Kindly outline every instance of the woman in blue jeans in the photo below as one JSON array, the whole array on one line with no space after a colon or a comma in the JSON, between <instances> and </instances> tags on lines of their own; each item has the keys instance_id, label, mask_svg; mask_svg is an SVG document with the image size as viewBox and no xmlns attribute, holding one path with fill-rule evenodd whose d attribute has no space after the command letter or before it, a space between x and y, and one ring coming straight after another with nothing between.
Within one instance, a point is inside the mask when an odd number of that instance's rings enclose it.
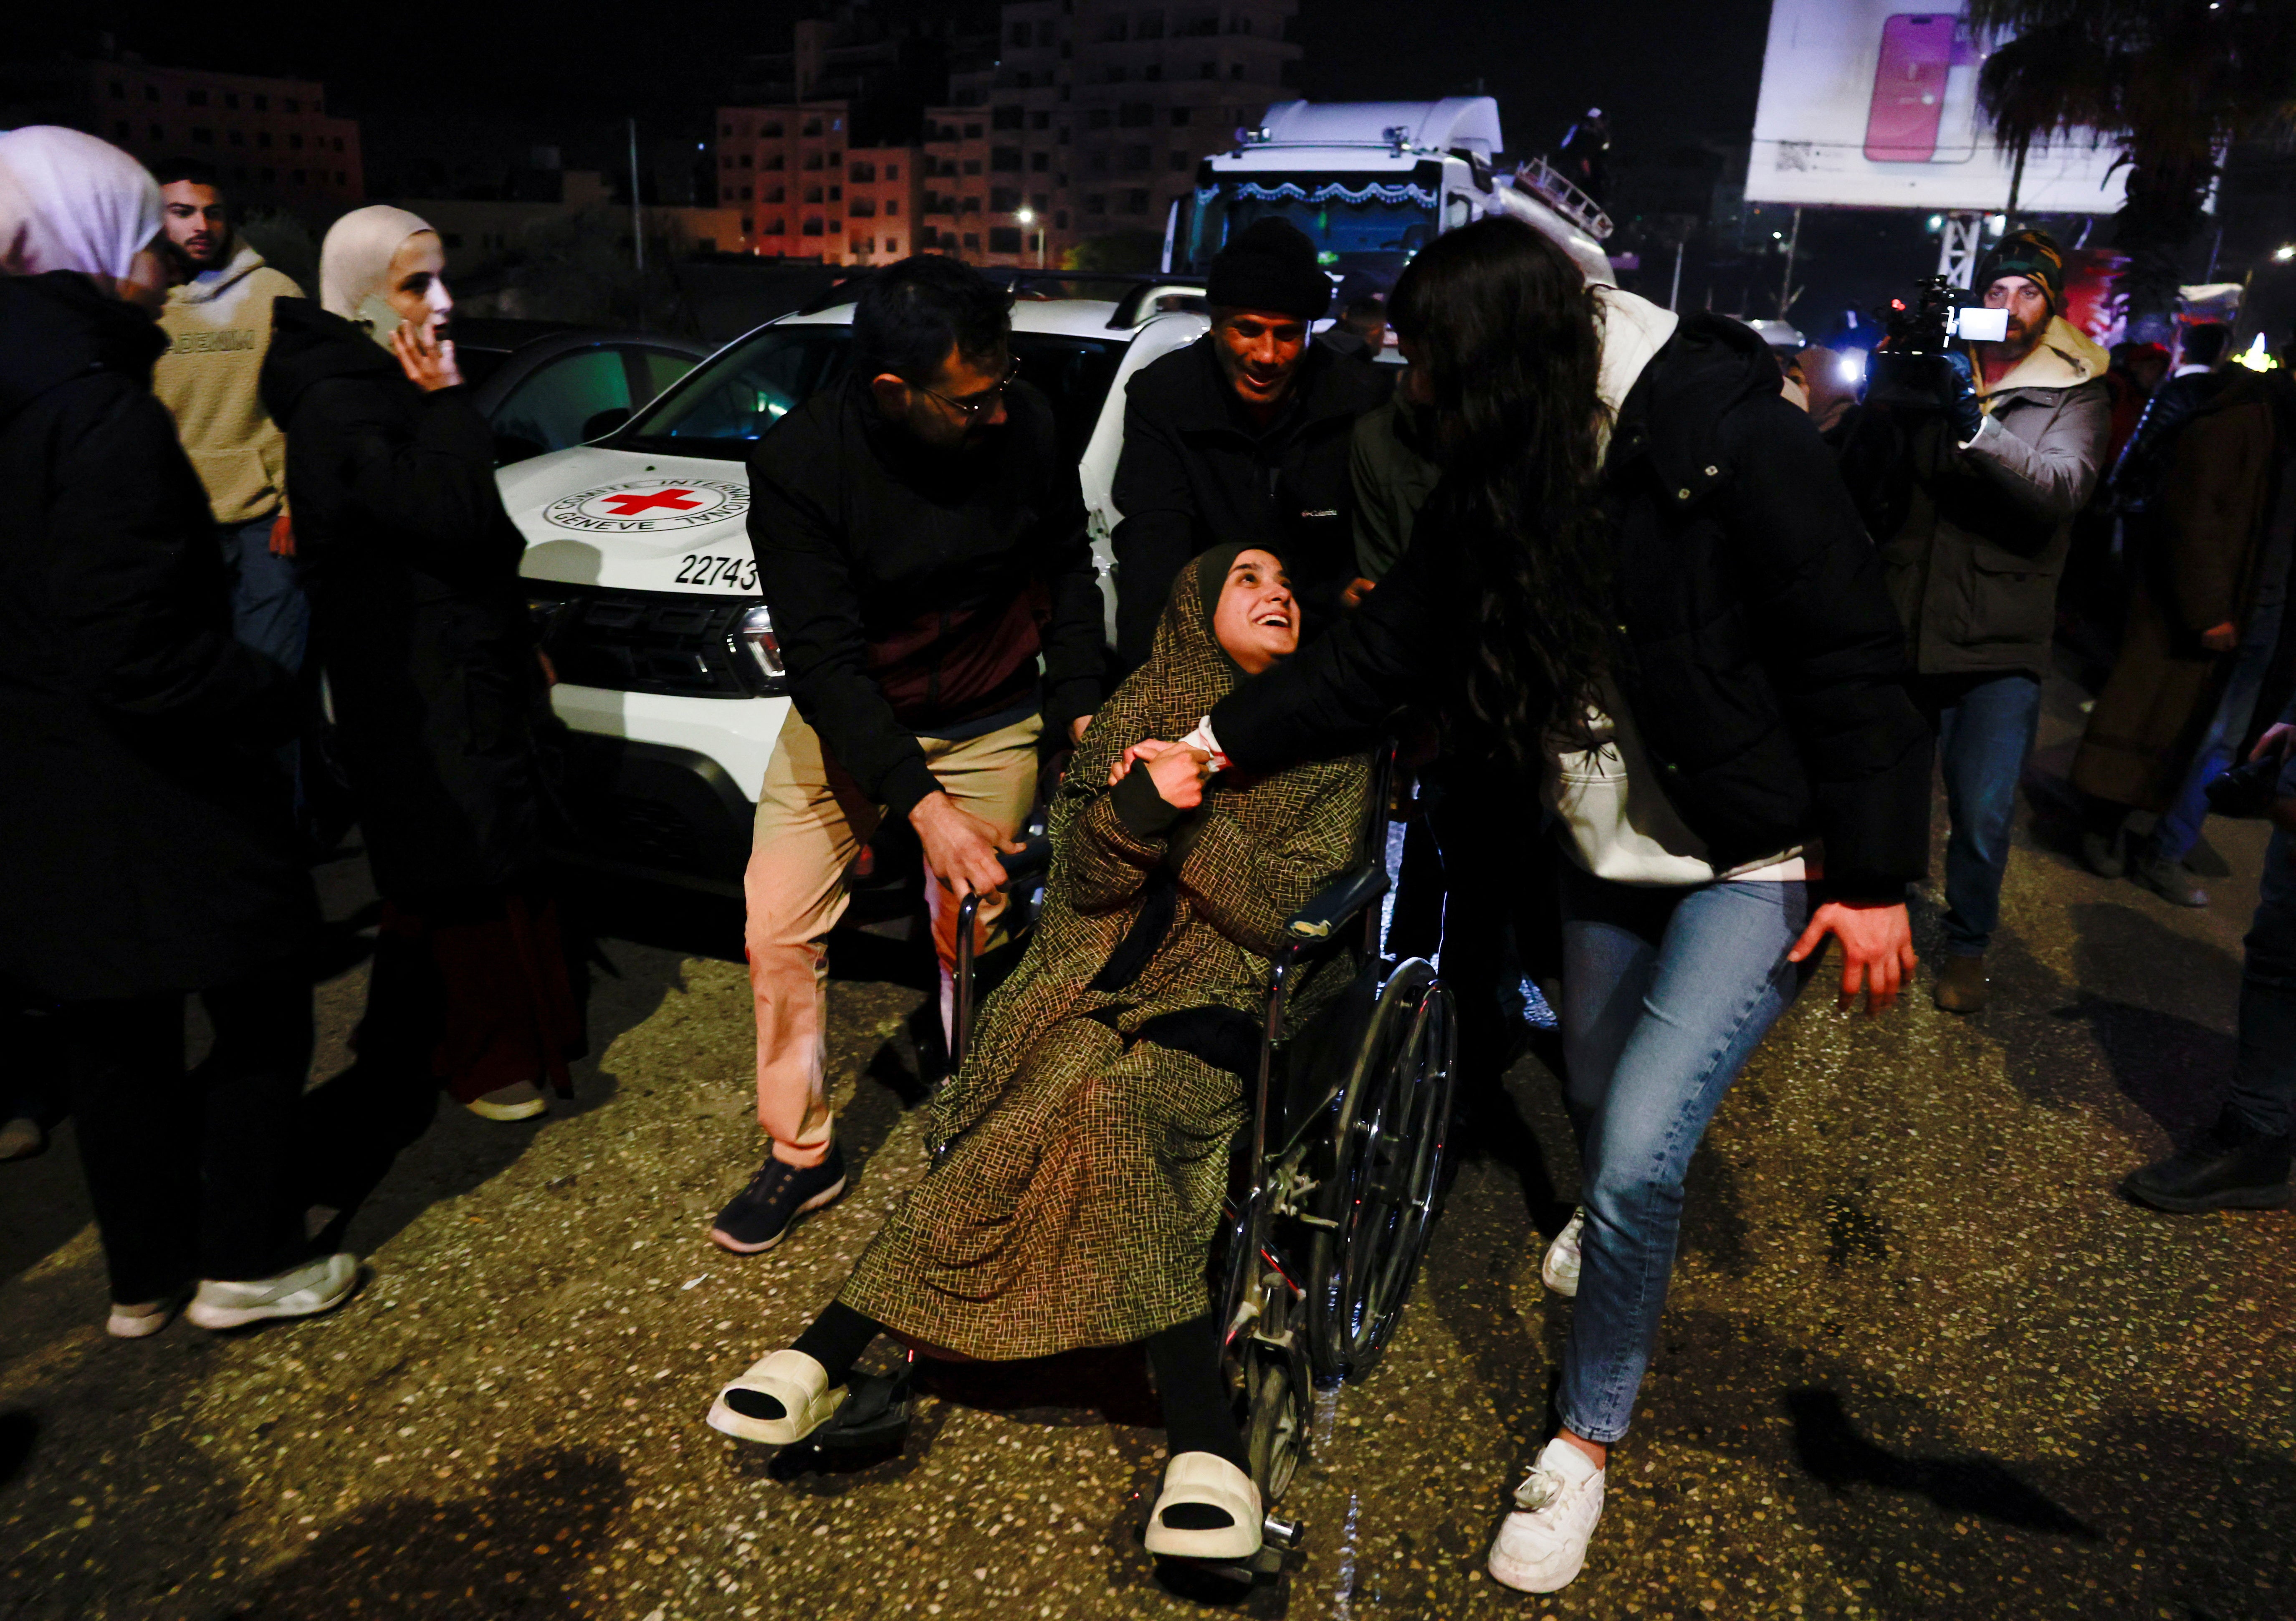
<instances>
[{"instance_id":1,"label":"woman in blue jeans","mask_svg":"<svg viewBox=\"0 0 2296 1621\"><path fill-rule=\"evenodd\" d=\"M1553 1433L1517 1492L1488 1555L1493 1576L1525 1592L1552 1592L1576 1576L1601 1510L1609 1449L1625 1438L1658 1327L1677 1242L1685 1167L1723 1094L1829 936L1842 948L1841 1003L1886 1009L1915 967L1904 896L1926 870L1931 736L1907 695L1904 642L1869 539L1815 430L1781 395L1775 364L1751 330L1718 317L1674 314L1611 288L1588 288L1562 251L1520 221L1488 220L1441 236L1414 258L1390 300L1390 322L1431 381L1444 475L1402 560L1358 609L1293 661L1222 701L1194 736L1230 769L1256 772L1344 746L1410 701L1437 702L1537 784L1562 866L1567 1098L1583 1164L1583 1212L1550 1252L1545 1273L1575 1300Z\"/></svg>"}]
</instances>

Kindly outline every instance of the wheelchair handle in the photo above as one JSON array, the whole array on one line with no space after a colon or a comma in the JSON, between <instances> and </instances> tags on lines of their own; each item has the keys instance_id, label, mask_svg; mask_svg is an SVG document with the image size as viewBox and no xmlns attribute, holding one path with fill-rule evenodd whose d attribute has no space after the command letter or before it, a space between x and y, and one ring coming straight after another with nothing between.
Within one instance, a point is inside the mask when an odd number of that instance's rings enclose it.
<instances>
[{"instance_id":1,"label":"wheelchair handle","mask_svg":"<svg viewBox=\"0 0 2296 1621\"><path fill-rule=\"evenodd\" d=\"M1382 863L1366 862L1357 867L1318 893L1286 921L1283 933L1296 948L1326 940L1386 893L1390 882Z\"/></svg>"},{"instance_id":2,"label":"wheelchair handle","mask_svg":"<svg viewBox=\"0 0 2296 1621\"><path fill-rule=\"evenodd\" d=\"M970 1049L974 1020L974 972L976 921L982 897L976 893L964 895L958 909L955 961L953 971L954 991L951 1066L960 1064ZM1027 840L1021 852L999 854L998 860L1006 874L1005 895L1017 895L1045 883L1053 852L1049 836L1039 835Z\"/></svg>"}]
</instances>

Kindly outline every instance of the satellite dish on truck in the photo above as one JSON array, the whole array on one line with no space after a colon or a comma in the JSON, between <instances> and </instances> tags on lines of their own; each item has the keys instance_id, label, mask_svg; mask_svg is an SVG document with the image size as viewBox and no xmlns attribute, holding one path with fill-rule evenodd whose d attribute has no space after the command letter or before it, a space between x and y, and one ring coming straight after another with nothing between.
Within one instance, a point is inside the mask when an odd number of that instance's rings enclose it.
<instances>
[{"instance_id":1,"label":"satellite dish on truck","mask_svg":"<svg viewBox=\"0 0 2296 1621\"><path fill-rule=\"evenodd\" d=\"M1478 95L1427 102L1284 103L1270 108L1261 127L1238 132L1234 147L1202 160L1185 219L1174 228L1173 270L1208 275L1211 259L1229 238L1261 218L1280 216L1306 232L1346 297L1389 291L1409 259L1437 235L1489 215L1521 218L1561 245L1594 284L1616 284L1610 262L1598 243L1611 222L1560 174L1540 178L1496 172L1502 137L1496 100Z\"/></svg>"}]
</instances>

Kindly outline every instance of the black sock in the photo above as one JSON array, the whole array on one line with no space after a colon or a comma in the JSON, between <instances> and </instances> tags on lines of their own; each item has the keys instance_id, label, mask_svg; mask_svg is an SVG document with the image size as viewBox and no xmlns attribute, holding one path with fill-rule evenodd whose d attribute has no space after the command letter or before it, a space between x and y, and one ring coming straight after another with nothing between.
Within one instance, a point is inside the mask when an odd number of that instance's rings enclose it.
<instances>
[{"instance_id":1,"label":"black sock","mask_svg":"<svg viewBox=\"0 0 2296 1621\"><path fill-rule=\"evenodd\" d=\"M883 1329L882 1324L839 1301L832 1303L798 1338L792 1348L809 1355L826 1370L832 1389L846 1382L861 1354Z\"/></svg>"},{"instance_id":2,"label":"black sock","mask_svg":"<svg viewBox=\"0 0 2296 1621\"><path fill-rule=\"evenodd\" d=\"M1159 1331L1146 1341L1147 1354L1155 1376L1167 1430L1168 1454L1203 1451L1224 1458L1248 1472L1248 1457L1236 1427L1220 1366L1220 1336L1214 1317L1209 1312Z\"/></svg>"}]
</instances>

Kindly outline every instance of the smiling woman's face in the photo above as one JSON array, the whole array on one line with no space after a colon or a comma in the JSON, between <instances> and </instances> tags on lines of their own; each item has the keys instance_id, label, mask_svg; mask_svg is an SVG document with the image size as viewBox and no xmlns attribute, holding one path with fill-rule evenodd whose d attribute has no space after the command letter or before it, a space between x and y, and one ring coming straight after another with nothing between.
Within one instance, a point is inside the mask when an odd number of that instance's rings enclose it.
<instances>
[{"instance_id":1,"label":"smiling woman's face","mask_svg":"<svg viewBox=\"0 0 2296 1621\"><path fill-rule=\"evenodd\" d=\"M1278 559L1267 551L1250 548L1240 554L1231 565L1213 617L1213 631L1221 646L1246 674L1258 675L1297 650L1300 638L1300 612Z\"/></svg>"}]
</instances>

